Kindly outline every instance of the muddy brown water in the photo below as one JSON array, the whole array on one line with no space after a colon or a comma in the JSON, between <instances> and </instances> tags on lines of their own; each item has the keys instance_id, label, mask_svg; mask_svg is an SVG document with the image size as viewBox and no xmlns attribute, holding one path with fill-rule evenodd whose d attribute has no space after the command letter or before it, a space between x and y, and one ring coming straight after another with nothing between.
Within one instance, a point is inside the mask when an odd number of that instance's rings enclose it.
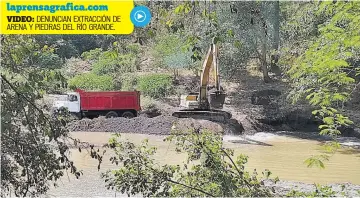
<instances>
[{"instance_id":1,"label":"muddy brown water","mask_svg":"<svg viewBox=\"0 0 360 198\"><path fill-rule=\"evenodd\" d=\"M266 134L262 136L256 135L243 138L232 136L224 136L224 145L235 150L235 155L242 153L249 156L249 160L247 164L247 170L252 172L256 168L259 174L265 169L269 169L273 174L273 176L277 176L282 180L297 181L307 183L317 183L324 184L349 182L355 184L360 185L360 151L353 149L343 149L331 157L329 161L325 163L326 169L311 168L307 168L304 161L312 155L321 153L320 148L320 142L312 140L294 138L269 134ZM108 197L121 196L113 191L107 190L103 181L100 177L100 173L116 167L109 162L108 159L104 159L100 172L97 171L97 161L93 160L85 150L80 153L76 150L72 150L71 157L75 162L78 168L83 170L84 175L79 179L75 179L69 173L69 177L66 176L58 183L59 187L53 188L49 191L48 196L53 197L69 196L78 197ZM174 149L174 145L168 142L163 141L164 136L159 136L140 134L121 134L123 138L131 141L135 143L140 143L144 138L149 138L149 145L154 146L158 148L155 158L160 164L179 164L183 162L186 156L185 154L177 154ZM95 132L75 132L70 135L85 141L91 142L96 145L106 143L111 136L111 133Z\"/></svg>"}]
</instances>

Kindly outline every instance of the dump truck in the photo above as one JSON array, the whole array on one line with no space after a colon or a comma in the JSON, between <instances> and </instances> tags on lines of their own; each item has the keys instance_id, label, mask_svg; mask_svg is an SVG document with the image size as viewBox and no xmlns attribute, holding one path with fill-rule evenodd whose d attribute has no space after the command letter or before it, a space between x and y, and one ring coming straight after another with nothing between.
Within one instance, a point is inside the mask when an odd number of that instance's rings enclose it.
<instances>
[{"instance_id":1,"label":"dump truck","mask_svg":"<svg viewBox=\"0 0 360 198\"><path fill-rule=\"evenodd\" d=\"M67 93L66 99L54 101L53 106L54 109L67 108L70 113L76 118L80 119L83 118L93 118L101 116L104 116L108 118L113 117L119 117L119 116L128 118L137 117L138 113L141 109L140 104L140 91L85 91L78 88L75 92L71 92Z\"/></svg>"},{"instance_id":2,"label":"dump truck","mask_svg":"<svg viewBox=\"0 0 360 198\"><path fill-rule=\"evenodd\" d=\"M180 102L180 106L182 109L173 113L172 116L180 118L195 118L204 119L223 122L229 120L232 116L230 112L223 111L223 106L226 98L226 94L220 84L220 77L218 61L218 47L215 42L215 39L213 39L205 58L202 68L202 72L200 78L200 87L199 92L191 93L185 95L181 95ZM209 79L211 72L212 68L215 81L214 85L210 85Z\"/></svg>"}]
</instances>

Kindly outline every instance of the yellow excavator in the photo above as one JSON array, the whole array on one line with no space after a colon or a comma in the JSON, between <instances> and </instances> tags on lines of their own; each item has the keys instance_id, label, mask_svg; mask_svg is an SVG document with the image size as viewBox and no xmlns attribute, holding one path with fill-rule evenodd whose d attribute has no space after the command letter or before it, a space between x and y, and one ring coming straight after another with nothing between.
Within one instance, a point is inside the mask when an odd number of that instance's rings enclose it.
<instances>
[{"instance_id":1,"label":"yellow excavator","mask_svg":"<svg viewBox=\"0 0 360 198\"><path fill-rule=\"evenodd\" d=\"M218 47L213 39L204 61L203 66L200 82L200 88L199 92L195 93L190 93L187 95L182 95L180 99L180 107L184 108L173 113L172 116L180 118L187 118L204 119L223 122L231 118L232 117L231 113L221 110L223 107L225 101L226 95L221 86L220 85L220 79L218 63ZM214 75L215 86L209 86L209 80L211 69L212 68Z\"/></svg>"}]
</instances>

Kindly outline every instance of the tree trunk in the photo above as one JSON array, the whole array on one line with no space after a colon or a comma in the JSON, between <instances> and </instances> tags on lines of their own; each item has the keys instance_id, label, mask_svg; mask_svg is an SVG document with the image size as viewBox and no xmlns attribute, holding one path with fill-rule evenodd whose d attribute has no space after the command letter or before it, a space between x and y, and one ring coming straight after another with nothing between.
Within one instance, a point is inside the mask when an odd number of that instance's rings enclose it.
<instances>
[{"instance_id":1,"label":"tree trunk","mask_svg":"<svg viewBox=\"0 0 360 198\"><path fill-rule=\"evenodd\" d=\"M280 36L279 37L280 29L280 8L279 1L275 1L274 4L274 8L273 29L274 29L273 33L272 48L275 52L275 53L271 55L271 71L278 75L282 74L281 73L281 71L278 65L277 65L279 57L279 53L278 52L279 48Z\"/></svg>"},{"instance_id":2,"label":"tree trunk","mask_svg":"<svg viewBox=\"0 0 360 198\"><path fill-rule=\"evenodd\" d=\"M261 67L263 74L264 82L267 83L271 81L271 80L268 74L268 70L266 60L266 39L265 30L262 35L262 42L261 59Z\"/></svg>"},{"instance_id":3,"label":"tree trunk","mask_svg":"<svg viewBox=\"0 0 360 198\"><path fill-rule=\"evenodd\" d=\"M272 47L274 50L278 50L279 46L279 38L280 20L280 8L279 1L275 1L274 4L274 18L273 23L274 33L273 38Z\"/></svg>"},{"instance_id":4,"label":"tree trunk","mask_svg":"<svg viewBox=\"0 0 360 198\"><path fill-rule=\"evenodd\" d=\"M267 65L266 59L267 53L267 36L267 28L265 24L265 20L263 18L262 21L260 28L261 32L261 55L260 59L261 63L261 69L263 73L264 82L266 83L271 82L271 78L269 77Z\"/></svg>"}]
</instances>

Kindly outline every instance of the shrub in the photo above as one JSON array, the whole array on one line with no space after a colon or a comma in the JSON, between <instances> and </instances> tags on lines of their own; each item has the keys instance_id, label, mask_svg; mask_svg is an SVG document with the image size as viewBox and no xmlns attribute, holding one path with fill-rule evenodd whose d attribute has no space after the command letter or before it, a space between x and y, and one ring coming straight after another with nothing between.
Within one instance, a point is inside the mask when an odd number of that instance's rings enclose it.
<instances>
[{"instance_id":1,"label":"shrub","mask_svg":"<svg viewBox=\"0 0 360 198\"><path fill-rule=\"evenodd\" d=\"M65 63L63 67L63 72L66 77L71 78L78 74L79 74L91 71L91 67L90 63L79 58L76 58L72 57L70 58L65 60Z\"/></svg>"},{"instance_id":2,"label":"shrub","mask_svg":"<svg viewBox=\"0 0 360 198\"><path fill-rule=\"evenodd\" d=\"M86 61L89 61L91 63L98 60L100 56L103 52L101 48L98 48L82 53L81 57Z\"/></svg>"},{"instance_id":3,"label":"shrub","mask_svg":"<svg viewBox=\"0 0 360 198\"><path fill-rule=\"evenodd\" d=\"M106 51L102 51L102 49L97 49L91 50L82 54L82 58L92 64L92 70L95 74L100 75L112 75L113 77L118 76L119 73L129 72L133 72L137 70L139 54L140 49L137 45L133 45L121 46L123 45L116 42L111 48Z\"/></svg>"},{"instance_id":4,"label":"shrub","mask_svg":"<svg viewBox=\"0 0 360 198\"><path fill-rule=\"evenodd\" d=\"M147 110L154 109L156 106L155 101L150 97L141 95L140 99L141 101L141 106L142 110L146 111Z\"/></svg>"},{"instance_id":5,"label":"shrub","mask_svg":"<svg viewBox=\"0 0 360 198\"><path fill-rule=\"evenodd\" d=\"M69 87L72 89L80 88L81 89L96 91L109 91L114 89L113 79L111 76L105 75L99 76L93 73L85 73L78 75L73 78L69 80Z\"/></svg>"},{"instance_id":6,"label":"shrub","mask_svg":"<svg viewBox=\"0 0 360 198\"><path fill-rule=\"evenodd\" d=\"M49 47L46 45L41 49L41 53L37 52L33 52L35 53L33 58L30 60L30 64L35 64L39 67L49 69L60 69L63 63L62 59L58 55L54 53L54 49Z\"/></svg>"},{"instance_id":7,"label":"shrub","mask_svg":"<svg viewBox=\"0 0 360 198\"><path fill-rule=\"evenodd\" d=\"M151 75L147 75L139 77L138 84L138 89L145 95L155 98L165 97L166 96L172 94L173 90L172 82L172 78L170 75L164 74L149 74Z\"/></svg>"},{"instance_id":8,"label":"shrub","mask_svg":"<svg viewBox=\"0 0 360 198\"><path fill-rule=\"evenodd\" d=\"M133 73L125 73L120 77L121 89L121 90L126 91L131 91L136 89L137 81L137 75Z\"/></svg>"},{"instance_id":9,"label":"shrub","mask_svg":"<svg viewBox=\"0 0 360 198\"><path fill-rule=\"evenodd\" d=\"M109 74L115 75L119 73L128 72L134 72L136 69L136 59L132 54L120 55L116 54L116 52L112 51L107 51L100 55L99 60L94 63L93 66L93 70L96 74L100 75Z\"/></svg>"},{"instance_id":10,"label":"shrub","mask_svg":"<svg viewBox=\"0 0 360 198\"><path fill-rule=\"evenodd\" d=\"M179 36L175 35L165 35L167 36L163 36L156 40L156 43L153 50L153 55L155 58L155 64L161 67L162 67L170 69L177 69L187 67L191 64L191 52L187 51L188 50L184 51L183 46L184 48L184 43L183 41Z\"/></svg>"}]
</instances>

